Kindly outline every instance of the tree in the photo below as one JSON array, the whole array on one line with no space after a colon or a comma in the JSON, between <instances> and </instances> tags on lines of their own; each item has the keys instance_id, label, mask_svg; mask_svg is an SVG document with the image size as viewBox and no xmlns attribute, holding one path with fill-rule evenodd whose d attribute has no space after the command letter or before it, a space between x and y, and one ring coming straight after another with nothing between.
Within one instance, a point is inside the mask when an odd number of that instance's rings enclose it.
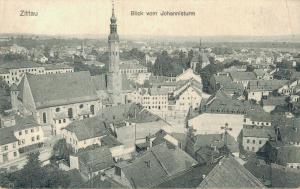
<instances>
[{"instance_id":1,"label":"tree","mask_svg":"<svg viewBox=\"0 0 300 189\"><path fill-rule=\"evenodd\" d=\"M39 157L40 153L38 152L36 153L30 153L28 156L28 161L27 163L19 173L18 176L16 184L16 187L29 188L27 187L34 188L38 188L43 187L43 183L44 183L46 178L45 177L46 173L44 169L42 169L41 162L39 159Z\"/></svg>"},{"instance_id":2,"label":"tree","mask_svg":"<svg viewBox=\"0 0 300 189\"><path fill-rule=\"evenodd\" d=\"M73 152L72 147L68 144L67 144L65 139L61 139L53 146L54 158L56 160L60 160L64 159L68 162L69 162L69 158L70 154L74 153Z\"/></svg>"}]
</instances>

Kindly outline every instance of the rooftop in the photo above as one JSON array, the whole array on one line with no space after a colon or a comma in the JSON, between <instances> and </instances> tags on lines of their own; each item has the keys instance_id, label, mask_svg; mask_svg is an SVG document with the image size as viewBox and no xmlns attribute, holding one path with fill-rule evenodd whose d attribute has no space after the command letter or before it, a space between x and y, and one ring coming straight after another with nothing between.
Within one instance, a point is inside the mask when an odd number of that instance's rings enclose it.
<instances>
[{"instance_id":1,"label":"rooftop","mask_svg":"<svg viewBox=\"0 0 300 189\"><path fill-rule=\"evenodd\" d=\"M126 177L134 188L148 188L157 186L165 181L169 178L192 168L197 162L187 154L183 151L178 148L170 148L165 144L161 144L151 148L139 157L138 157L131 163L122 167L122 170Z\"/></svg>"},{"instance_id":2,"label":"rooftop","mask_svg":"<svg viewBox=\"0 0 300 189\"><path fill-rule=\"evenodd\" d=\"M105 147L100 147L93 149L81 151L76 154L80 162L84 163L86 166L91 168L93 172L94 171L99 171L108 168L112 167L114 164L114 163L111 152L110 152L109 148L104 146Z\"/></svg>"},{"instance_id":3,"label":"rooftop","mask_svg":"<svg viewBox=\"0 0 300 189\"><path fill-rule=\"evenodd\" d=\"M273 127L263 126L245 125L244 126L242 131L243 133L243 137L249 137L266 138L274 138L276 137L275 133L275 129Z\"/></svg>"},{"instance_id":4,"label":"rooftop","mask_svg":"<svg viewBox=\"0 0 300 189\"><path fill-rule=\"evenodd\" d=\"M96 90L91 80L90 73L88 72L75 72L71 73L48 75L35 75L27 74L22 80L19 86L20 91L19 98L23 99L31 92L37 109L76 103L91 101L99 100L97 95Z\"/></svg>"},{"instance_id":5,"label":"rooftop","mask_svg":"<svg viewBox=\"0 0 300 189\"><path fill-rule=\"evenodd\" d=\"M75 132L74 133L79 141L83 140L97 137L104 136L108 134L108 129L103 119L99 117L92 117L94 118L89 118L81 120L77 120L68 125L65 129L71 132Z\"/></svg>"},{"instance_id":6,"label":"rooftop","mask_svg":"<svg viewBox=\"0 0 300 189\"><path fill-rule=\"evenodd\" d=\"M205 178L198 187L201 188L264 188L264 185L255 177L247 170L234 159L234 158L230 156L228 157L223 157L219 162Z\"/></svg>"},{"instance_id":7,"label":"rooftop","mask_svg":"<svg viewBox=\"0 0 300 189\"><path fill-rule=\"evenodd\" d=\"M230 72L230 75L233 80L241 81L250 80L256 80L256 75L252 72L242 72L232 71L234 72Z\"/></svg>"}]
</instances>

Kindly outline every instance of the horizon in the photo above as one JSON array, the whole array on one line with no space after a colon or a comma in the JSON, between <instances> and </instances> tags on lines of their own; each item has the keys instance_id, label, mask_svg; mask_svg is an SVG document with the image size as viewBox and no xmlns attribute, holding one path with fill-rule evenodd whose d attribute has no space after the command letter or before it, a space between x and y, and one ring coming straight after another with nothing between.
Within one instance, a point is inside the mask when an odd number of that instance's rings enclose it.
<instances>
[{"instance_id":1,"label":"horizon","mask_svg":"<svg viewBox=\"0 0 300 189\"><path fill-rule=\"evenodd\" d=\"M299 11L300 5L300 1L288 0L255 0L248 2L237 0L226 0L221 2L217 0L201 0L197 1L193 0L182 1L178 0L167 0L162 6L155 3L159 0L150 1L144 0L123 0L116 2L116 13L118 28L118 32L120 36L154 37L158 36L177 37L184 37L188 38L195 37L223 37L221 36L254 37L293 36L297 38L300 34L300 15ZM19 0L11 1L0 0L1 9L0 25L1 23L0 33L4 33L11 34L16 33L42 35L69 36L80 36L84 35L99 36L106 36L109 32L109 21L111 14L111 0L106 0L97 1L93 0L84 1L80 0L71 3L66 0L60 1L56 0L52 1L38 1L30 0L25 3ZM149 11L176 11L180 10L185 11L195 11L196 15L187 17L177 16L178 17L166 16L165 17L159 16L155 17L145 16L131 16L129 12L134 10ZM38 16L32 17L19 16L17 12L21 10L30 10L38 12Z\"/></svg>"}]
</instances>

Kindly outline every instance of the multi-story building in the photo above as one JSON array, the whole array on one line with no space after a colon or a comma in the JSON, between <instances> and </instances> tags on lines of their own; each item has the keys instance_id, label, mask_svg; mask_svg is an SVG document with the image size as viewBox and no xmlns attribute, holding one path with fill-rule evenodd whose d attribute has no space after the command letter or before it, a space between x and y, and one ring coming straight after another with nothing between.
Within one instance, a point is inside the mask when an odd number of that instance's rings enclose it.
<instances>
[{"instance_id":1,"label":"multi-story building","mask_svg":"<svg viewBox=\"0 0 300 189\"><path fill-rule=\"evenodd\" d=\"M53 134L59 134L62 129L74 120L78 119L82 119L95 116L101 107L102 107L100 99L97 94L94 84L91 80L90 72L75 72L73 73L58 74L57 76L49 75L25 75L17 89L11 91L12 109L20 112L24 114L32 114L39 124L46 126L52 126Z\"/></svg>"},{"instance_id":2,"label":"multi-story building","mask_svg":"<svg viewBox=\"0 0 300 189\"><path fill-rule=\"evenodd\" d=\"M168 90L160 88L142 88L140 89L139 89L130 94L128 94L127 98L128 102L132 102L139 103L145 108L147 109L158 110L167 110L168 108Z\"/></svg>"},{"instance_id":3,"label":"multi-story building","mask_svg":"<svg viewBox=\"0 0 300 189\"><path fill-rule=\"evenodd\" d=\"M99 117L95 117L91 118L82 120L78 120L73 122L63 129L62 130L62 134L66 141L68 143L72 146L75 151L78 151L78 149L85 148L92 145L101 145L101 138L102 138L108 134L108 130L107 126L104 121L104 120Z\"/></svg>"},{"instance_id":4,"label":"multi-story building","mask_svg":"<svg viewBox=\"0 0 300 189\"><path fill-rule=\"evenodd\" d=\"M4 163L18 158L20 154L18 154L26 151L26 147L36 145L40 143L43 143L44 139L44 132L41 126L42 125L37 124L33 118L33 116L22 117L18 115L17 115L12 118L13 119L15 124L11 126L5 127L0 129L0 143L1 147L0 152L0 163Z\"/></svg>"},{"instance_id":5,"label":"multi-story building","mask_svg":"<svg viewBox=\"0 0 300 189\"><path fill-rule=\"evenodd\" d=\"M8 63L0 64L0 78L4 81L10 86L14 83L18 85L21 81L25 73L34 74L32 75L45 74L54 74L61 73L74 72L74 68L71 67L66 65L41 65L36 63L28 62L24 62L20 63L16 62L10 62Z\"/></svg>"},{"instance_id":6,"label":"multi-story building","mask_svg":"<svg viewBox=\"0 0 300 189\"><path fill-rule=\"evenodd\" d=\"M242 143L244 150L254 152L260 151L262 152L266 150L263 148L267 141L274 140L275 140L276 135L275 134L275 129L272 127L259 126L251 125L244 125L242 132Z\"/></svg>"}]
</instances>

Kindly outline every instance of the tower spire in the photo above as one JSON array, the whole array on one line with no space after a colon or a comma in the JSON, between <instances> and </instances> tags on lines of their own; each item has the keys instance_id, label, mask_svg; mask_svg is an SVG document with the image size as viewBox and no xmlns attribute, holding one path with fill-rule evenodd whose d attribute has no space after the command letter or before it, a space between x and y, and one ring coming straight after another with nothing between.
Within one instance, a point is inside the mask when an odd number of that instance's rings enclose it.
<instances>
[{"instance_id":1,"label":"tower spire","mask_svg":"<svg viewBox=\"0 0 300 189\"><path fill-rule=\"evenodd\" d=\"M112 0L112 17L115 17L114 10L114 0Z\"/></svg>"}]
</instances>

